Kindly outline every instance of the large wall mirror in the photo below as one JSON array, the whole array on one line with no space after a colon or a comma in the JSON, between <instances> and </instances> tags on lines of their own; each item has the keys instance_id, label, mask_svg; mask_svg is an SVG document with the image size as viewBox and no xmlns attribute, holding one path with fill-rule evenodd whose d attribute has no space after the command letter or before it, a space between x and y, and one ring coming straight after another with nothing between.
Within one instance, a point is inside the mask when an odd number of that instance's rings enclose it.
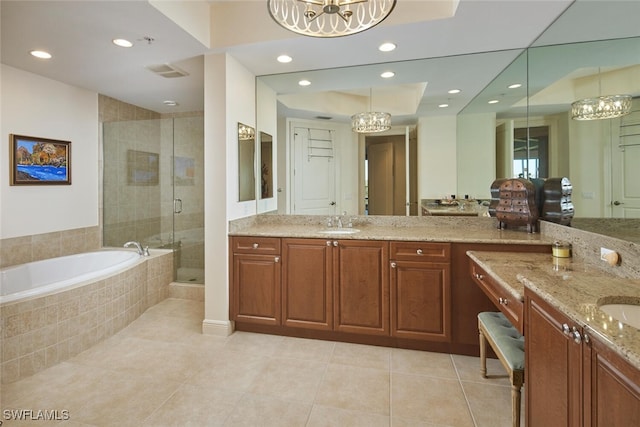
<instances>
[{"instance_id":1,"label":"large wall mirror","mask_svg":"<svg viewBox=\"0 0 640 427\"><path fill-rule=\"evenodd\" d=\"M640 218L640 111L640 28L635 21L640 12L640 2L583 2L574 2L529 48L347 68L266 76L258 78L274 91L278 107L278 152L287 150L286 144L290 127L286 121L306 120L319 122L318 115L348 126L348 115L359 108L351 102L359 97L366 103L370 87L363 87L363 76L381 72L393 65L399 79L394 82L380 80L374 88L376 109L385 108L392 110L392 125L399 127L416 125L418 142L418 178L419 198L456 193L489 198L489 186L494 178L514 176L539 177L567 176L573 184L573 202L576 209L575 227L588 223L587 218L611 218ZM632 113L622 118L580 122L571 118L571 103L579 99L612 94L626 94L634 97ZM342 194L355 195L361 183L356 179L346 179L348 166L355 170L361 167L357 150L338 154L349 158L342 163ZM621 8L618 21L611 25L599 26L597 7ZM292 89L301 77L312 76L316 88L301 95ZM460 81L469 82L457 96L438 92L435 88L455 88ZM395 104L385 104L384 93L394 94ZM327 102L329 93L339 94L341 102ZM414 99L413 104L397 105L406 99ZM352 150L353 136L345 146ZM437 108L446 103L449 108ZM416 105L416 94L421 94ZM286 186L279 180L277 186Z\"/></svg>"},{"instance_id":2,"label":"large wall mirror","mask_svg":"<svg viewBox=\"0 0 640 427\"><path fill-rule=\"evenodd\" d=\"M238 164L239 186L239 201L248 201L255 200L255 128L238 122Z\"/></svg>"}]
</instances>

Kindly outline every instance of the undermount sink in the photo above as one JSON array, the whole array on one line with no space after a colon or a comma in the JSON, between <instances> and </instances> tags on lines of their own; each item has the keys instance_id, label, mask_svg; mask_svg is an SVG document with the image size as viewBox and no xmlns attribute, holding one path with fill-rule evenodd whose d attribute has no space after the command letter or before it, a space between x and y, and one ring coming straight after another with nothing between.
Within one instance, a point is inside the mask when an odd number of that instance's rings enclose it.
<instances>
[{"instance_id":1,"label":"undermount sink","mask_svg":"<svg viewBox=\"0 0 640 427\"><path fill-rule=\"evenodd\" d=\"M612 303L610 304L604 304L599 306L599 309L621 322L635 328L640 329L640 305L619 303Z\"/></svg>"},{"instance_id":2,"label":"undermount sink","mask_svg":"<svg viewBox=\"0 0 640 427\"><path fill-rule=\"evenodd\" d=\"M360 232L360 230L359 229L351 228L337 228L335 229L331 229L321 230L320 233L332 235L345 235L354 234Z\"/></svg>"}]
</instances>

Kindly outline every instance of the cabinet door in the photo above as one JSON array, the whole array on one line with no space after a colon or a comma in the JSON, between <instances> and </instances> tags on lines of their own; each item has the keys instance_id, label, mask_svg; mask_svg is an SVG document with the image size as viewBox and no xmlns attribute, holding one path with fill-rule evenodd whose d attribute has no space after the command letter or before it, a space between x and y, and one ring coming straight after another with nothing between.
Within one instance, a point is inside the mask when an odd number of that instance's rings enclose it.
<instances>
[{"instance_id":1,"label":"cabinet door","mask_svg":"<svg viewBox=\"0 0 640 427\"><path fill-rule=\"evenodd\" d=\"M591 427L623 427L640 424L640 372L603 344L592 338L591 379L591 413Z\"/></svg>"},{"instance_id":2,"label":"cabinet door","mask_svg":"<svg viewBox=\"0 0 640 427\"><path fill-rule=\"evenodd\" d=\"M446 263L423 263L403 261L392 261L391 266L391 335L401 338L416 339L435 341L449 341L451 328L450 323L450 265Z\"/></svg>"},{"instance_id":3,"label":"cabinet door","mask_svg":"<svg viewBox=\"0 0 640 427\"><path fill-rule=\"evenodd\" d=\"M232 316L234 321L270 325L280 325L281 307L280 278L281 270L278 256L266 255L234 254L233 259L233 309Z\"/></svg>"},{"instance_id":4,"label":"cabinet door","mask_svg":"<svg viewBox=\"0 0 640 427\"><path fill-rule=\"evenodd\" d=\"M309 239L282 239L283 261L282 294L283 300L283 322L284 326L326 330L331 330L333 326L332 275L332 241Z\"/></svg>"},{"instance_id":5,"label":"cabinet door","mask_svg":"<svg viewBox=\"0 0 640 427\"><path fill-rule=\"evenodd\" d=\"M334 248L334 330L342 332L376 335L389 335L389 284L388 261L388 242L374 241L340 240Z\"/></svg>"},{"instance_id":6,"label":"cabinet door","mask_svg":"<svg viewBox=\"0 0 640 427\"><path fill-rule=\"evenodd\" d=\"M582 392L583 388L582 352L583 346L573 340L571 336L564 332L566 328L573 328L571 321L544 301L526 289L525 294L526 313L525 328L525 371L526 423L527 427L569 426L581 426L583 410ZM583 330L577 329L581 335Z\"/></svg>"}]
</instances>

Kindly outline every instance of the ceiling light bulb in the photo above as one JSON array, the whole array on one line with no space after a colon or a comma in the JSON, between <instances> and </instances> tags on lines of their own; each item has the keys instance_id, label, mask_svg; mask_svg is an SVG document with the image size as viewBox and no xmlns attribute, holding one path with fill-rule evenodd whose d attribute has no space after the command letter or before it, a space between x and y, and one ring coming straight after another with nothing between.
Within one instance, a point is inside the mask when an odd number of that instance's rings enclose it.
<instances>
[{"instance_id":1,"label":"ceiling light bulb","mask_svg":"<svg viewBox=\"0 0 640 427\"><path fill-rule=\"evenodd\" d=\"M289 63L292 61L292 57L283 54L277 57L277 61L281 63Z\"/></svg>"},{"instance_id":2,"label":"ceiling light bulb","mask_svg":"<svg viewBox=\"0 0 640 427\"><path fill-rule=\"evenodd\" d=\"M176 106L179 104L175 101L171 100L166 100L162 103L168 106Z\"/></svg>"},{"instance_id":3,"label":"ceiling light bulb","mask_svg":"<svg viewBox=\"0 0 640 427\"><path fill-rule=\"evenodd\" d=\"M453 89L448 91L449 94L457 94L461 92L461 90L459 89Z\"/></svg>"},{"instance_id":4,"label":"ceiling light bulb","mask_svg":"<svg viewBox=\"0 0 640 427\"><path fill-rule=\"evenodd\" d=\"M112 43L120 47L129 48L133 46L133 43L125 39L114 39L113 38Z\"/></svg>"},{"instance_id":5,"label":"ceiling light bulb","mask_svg":"<svg viewBox=\"0 0 640 427\"><path fill-rule=\"evenodd\" d=\"M495 104L499 102L500 101L493 99L495 100L492 100L488 101L488 104Z\"/></svg>"},{"instance_id":6,"label":"ceiling light bulb","mask_svg":"<svg viewBox=\"0 0 640 427\"><path fill-rule=\"evenodd\" d=\"M387 79L385 78L390 78L395 76L395 73L391 71L386 71L381 74L381 77Z\"/></svg>"},{"instance_id":7,"label":"ceiling light bulb","mask_svg":"<svg viewBox=\"0 0 640 427\"><path fill-rule=\"evenodd\" d=\"M380 45L378 49L383 52L390 52L396 49L397 46L393 43L388 42L381 45Z\"/></svg>"},{"instance_id":8,"label":"ceiling light bulb","mask_svg":"<svg viewBox=\"0 0 640 427\"><path fill-rule=\"evenodd\" d=\"M308 80L303 80L305 79L301 80L297 83L301 86L308 86L312 83Z\"/></svg>"},{"instance_id":9,"label":"ceiling light bulb","mask_svg":"<svg viewBox=\"0 0 640 427\"><path fill-rule=\"evenodd\" d=\"M49 53L45 51L39 50L33 50L29 53L33 56L42 59L48 59L52 58L52 55Z\"/></svg>"},{"instance_id":10,"label":"ceiling light bulb","mask_svg":"<svg viewBox=\"0 0 640 427\"><path fill-rule=\"evenodd\" d=\"M449 104L443 103L445 104L439 104L438 107L440 108L444 108L449 107Z\"/></svg>"},{"instance_id":11,"label":"ceiling light bulb","mask_svg":"<svg viewBox=\"0 0 640 427\"><path fill-rule=\"evenodd\" d=\"M514 84L512 84L507 87L510 89L520 88L522 85L523 84L516 83Z\"/></svg>"}]
</instances>

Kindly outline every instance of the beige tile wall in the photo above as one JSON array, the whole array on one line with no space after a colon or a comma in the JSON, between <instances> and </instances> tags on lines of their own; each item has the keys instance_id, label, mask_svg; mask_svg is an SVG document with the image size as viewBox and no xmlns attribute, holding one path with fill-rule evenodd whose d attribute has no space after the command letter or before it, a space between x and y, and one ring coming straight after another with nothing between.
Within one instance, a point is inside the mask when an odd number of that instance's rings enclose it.
<instances>
[{"instance_id":1,"label":"beige tile wall","mask_svg":"<svg viewBox=\"0 0 640 427\"><path fill-rule=\"evenodd\" d=\"M97 250L101 249L101 234L99 226L91 227L81 228L21 237L2 239L0 241L0 268L56 257L69 255Z\"/></svg>"},{"instance_id":2,"label":"beige tile wall","mask_svg":"<svg viewBox=\"0 0 640 427\"><path fill-rule=\"evenodd\" d=\"M0 307L0 324L2 333L0 337L0 349L1 383L16 381L72 357L116 333L141 315L145 310L168 296L172 273L173 254L169 252L153 256L125 271L81 287L46 296L5 304Z\"/></svg>"}]
</instances>

